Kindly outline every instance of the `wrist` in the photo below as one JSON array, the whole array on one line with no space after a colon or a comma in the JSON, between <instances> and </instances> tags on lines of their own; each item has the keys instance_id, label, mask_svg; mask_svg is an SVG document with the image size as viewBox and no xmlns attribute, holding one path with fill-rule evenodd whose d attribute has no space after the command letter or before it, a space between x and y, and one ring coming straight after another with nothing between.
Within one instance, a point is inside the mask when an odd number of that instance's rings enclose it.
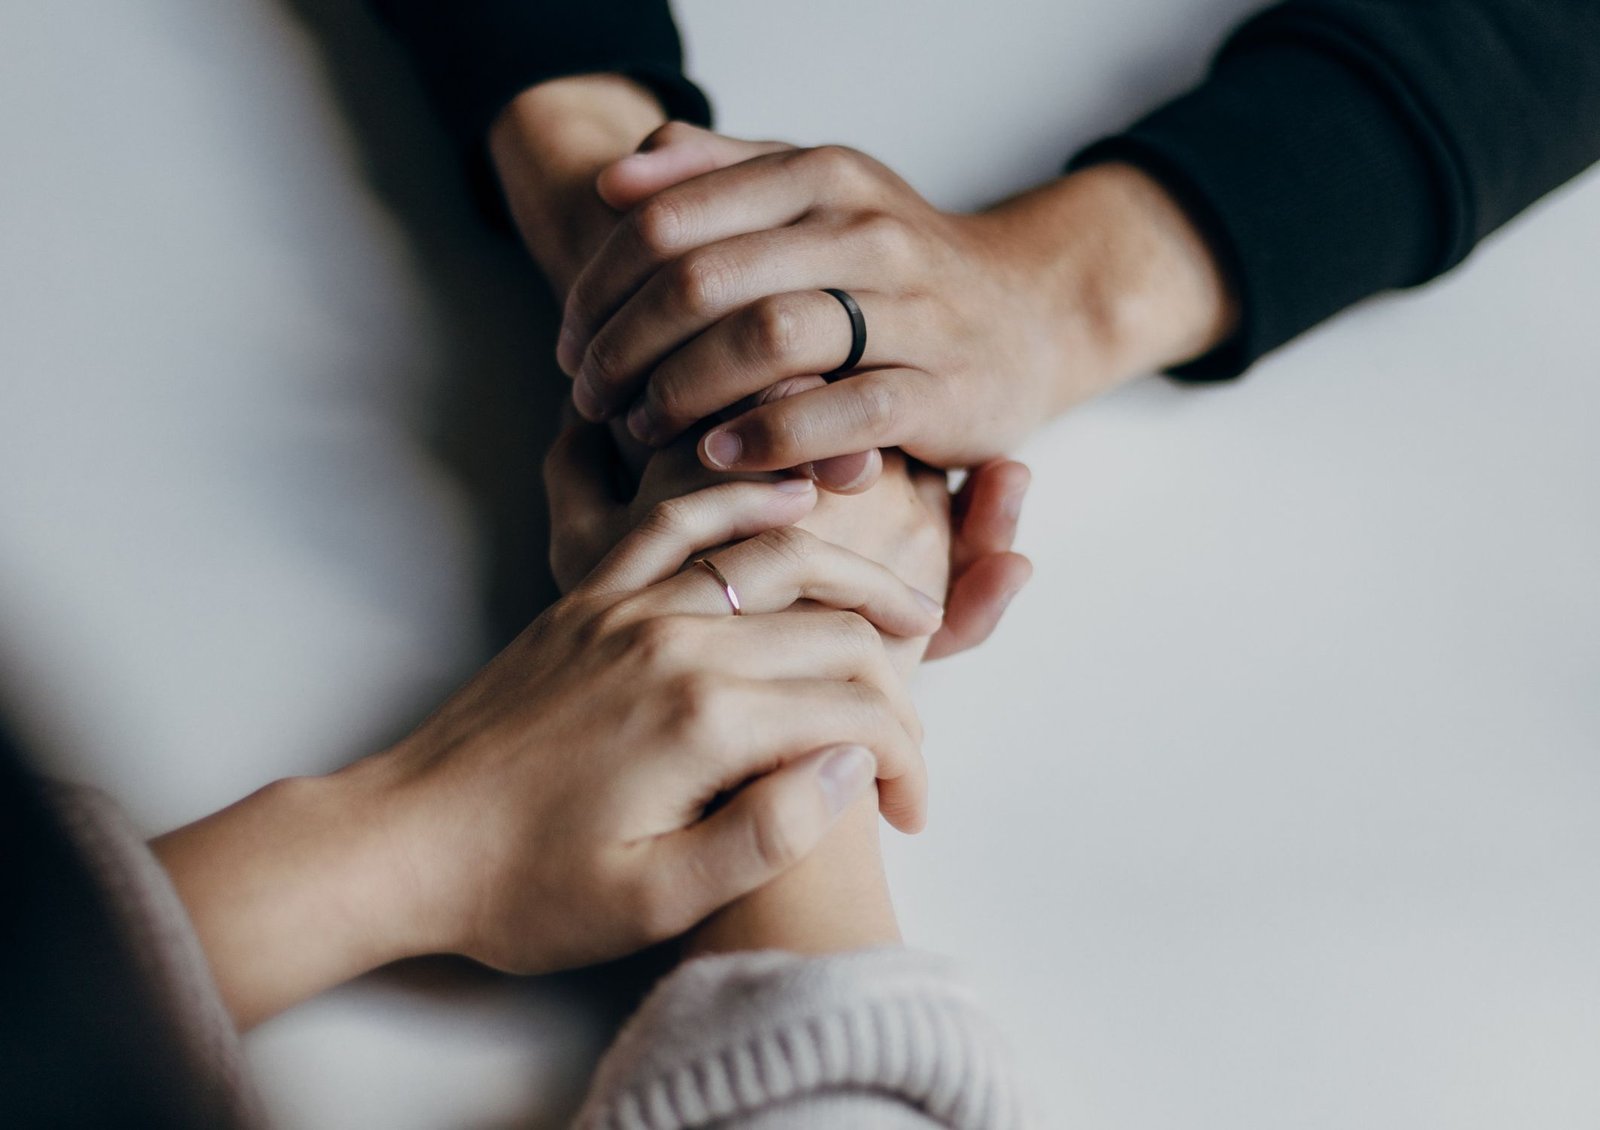
<instances>
[{"instance_id":1,"label":"wrist","mask_svg":"<svg viewBox=\"0 0 1600 1130\"><path fill-rule=\"evenodd\" d=\"M1238 323L1237 301L1211 249L1186 212L1158 181L1132 165L1108 163L1091 166L997 206L983 216L1007 236L999 241L1023 267L1021 288L1058 360L1050 369L1061 376L1061 384L1047 392L1054 413L1134 376L1178 365L1201 355L1225 341Z\"/></svg>"},{"instance_id":2,"label":"wrist","mask_svg":"<svg viewBox=\"0 0 1600 1130\"><path fill-rule=\"evenodd\" d=\"M594 190L597 174L610 163L635 151L644 138L667 120L661 105L647 89L621 75L597 74L555 79L528 89L506 106L491 127L488 148L514 221L527 248L561 297L614 223L616 217Z\"/></svg>"},{"instance_id":3,"label":"wrist","mask_svg":"<svg viewBox=\"0 0 1600 1130\"><path fill-rule=\"evenodd\" d=\"M869 788L840 818L823 843L810 856L772 881L714 914L688 935L684 949L685 960L710 954L774 949L817 955L899 944L901 938L883 865L879 836L878 793Z\"/></svg>"},{"instance_id":4,"label":"wrist","mask_svg":"<svg viewBox=\"0 0 1600 1130\"><path fill-rule=\"evenodd\" d=\"M273 783L222 811L157 839L151 846L185 904L220 991L236 1023L245 1029L311 996L392 961L428 951L403 855L397 854L391 790L380 767L370 761L326 777L290 778Z\"/></svg>"}]
</instances>

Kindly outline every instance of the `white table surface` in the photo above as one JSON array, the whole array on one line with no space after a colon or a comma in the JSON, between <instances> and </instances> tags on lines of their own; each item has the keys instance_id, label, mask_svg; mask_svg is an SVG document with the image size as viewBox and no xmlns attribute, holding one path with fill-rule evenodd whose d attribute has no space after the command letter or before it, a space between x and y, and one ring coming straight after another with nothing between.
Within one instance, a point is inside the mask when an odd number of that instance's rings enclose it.
<instances>
[{"instance_id":1,"label":"white table surface","mask_svg":"<svg viewBox=\"0 0 1600 1130\"><path fill-rule=\"evenodd\" d=\"M1043 432L1024 453L1037 475L1021 540L1038 576L987 648L928 669L920 688L935 786L932 829L889 845L894 882L910 939L961 958L993 1002L1052 1127L1571 1127L1600 1125L1600 401L1600 184L1593 176L1555 195L1426 293L1364 305L1224 389L1142 381ZM476 226L447 149L399 55L354 0L69 0L5 7L0 32L0 657L3 693L55 770L104 784L153 832L202 814L279 775L331 767L394 736L486 654L491 576L530 577L524 545L542 411L527 391L548 368L551 311L527 268ZM732 132L848 142L877 153L940 204L970 206L1048 175L1073 147L1189 83L1242 1L1112 0L764 5L692 0L679 5L696 64ZM518 983L443 972L409 983L360 983L277 1019L248 1041L269 1104L283 1127L491 1127L557 1125L605 1032L584 979ZM513 616L538 597L513 583Z\"/></svg>"}]
</instances>

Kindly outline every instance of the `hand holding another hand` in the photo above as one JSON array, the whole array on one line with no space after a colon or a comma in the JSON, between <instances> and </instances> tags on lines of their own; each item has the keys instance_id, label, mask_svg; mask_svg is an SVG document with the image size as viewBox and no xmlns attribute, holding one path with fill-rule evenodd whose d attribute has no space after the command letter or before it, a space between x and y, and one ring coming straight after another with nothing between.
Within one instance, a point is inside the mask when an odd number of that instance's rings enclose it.
<instances>
[{"instance_id":1,"label":"hand holding another hand","mask_svg":"<svg viewBox=\"0 0 1600 1130\"><path fill-rule=\"evenodd\" d=\"M599 176L600 195L626 216L582 270L568 295L558 359L575 380L574 403L591 420L624 416L636 437L659 446L701 419L732 414L701 439L701 457L708 467L759 472L815 464L816 478L831 489L856 489L869 483L878 468L862 454L894 445L937 467L967 466L1003 455L1049 417L1140 371L1192 357L1225 334L1231 314L1219 273L1193 226L1157 184L1131 166L1096 166L978 214L943 213L877 161L842 146L803 149L726 138L671 122ZM786 378L827 373L844 361L851 343L849 316L823 288L842 288L858 301L868 328L866 351L853 375L793 397L758 404L747 399Z\"/></svg>"},{"instance_id":2,"label":"hand holding another hand","mask_svg":"<svg viewBox=\"0 0 1600 1130\"><path fill-rule=\"evenodd\" d=\"M222 812L161 838L154 845L191 913L225 998L244 1026L333 984L400 957L451 951L517 973L543 971L608 959L675 935L801 860L876 776L885 815L908 831L920 827L926 802L919 722L881 636L925 638L939 625L939 607L878 564L792 528L818 501L810 482L728 482L656 506L592 572L397 746L328 777L280 781ZM742 599L744 615L733 616L724 589L708 570L685 563L708 549Z\"/></svg>"}]
</instances>

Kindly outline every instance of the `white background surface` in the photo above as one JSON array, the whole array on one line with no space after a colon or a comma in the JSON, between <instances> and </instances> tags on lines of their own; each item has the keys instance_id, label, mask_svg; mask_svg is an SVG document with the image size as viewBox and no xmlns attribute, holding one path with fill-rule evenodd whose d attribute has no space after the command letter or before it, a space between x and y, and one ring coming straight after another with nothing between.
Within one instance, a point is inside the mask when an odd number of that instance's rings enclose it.
<instances>
[{"instance_id":1,"label":"white background surface","mask_svg":"<svg viewBox=\"0 0 1600 1130\"><path fill-rule=\"evenodd\" d=\"M1044 431L1024 454L1037 475L1021 540L1039 573L989 647L929 669L920 689L935 783L933 828L889 848L909 937L964 960L1008 1028L1049 1125L1131 1128L1595 1126L1600 1108L1600 493L1599 184L1593 176L1551 198L1427 293L1366 305L1222 389L1141 382ZM153 832L204 813L276 776L334 766L399 732L486 653L490 577L532 575L518 517L532 488L551 312L521 260L478 230L448 153L396 51L352 0L69 0L6 7L0 27L0 655L5 695L57 770L106 784ZM1073 147L1187 85L1243 3L1166 0L756 4L693 0L679 6L696 65L732 132L855 143L890 162L939 203L969 207L1048 175ZM276 1020L250 1040L271 1109L285 1127L487 1127L555 1124L603 1034L584 978L515 984L444 970L406 982L359 984ZM511 619L537 599L512 585Z\"/></svg>"}]
</instances>

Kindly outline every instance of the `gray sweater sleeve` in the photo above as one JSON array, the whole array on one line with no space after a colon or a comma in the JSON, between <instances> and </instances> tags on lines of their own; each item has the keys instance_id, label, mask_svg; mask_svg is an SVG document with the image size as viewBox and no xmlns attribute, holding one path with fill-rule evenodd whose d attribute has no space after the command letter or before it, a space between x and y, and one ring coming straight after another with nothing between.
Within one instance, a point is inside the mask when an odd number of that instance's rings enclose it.
<instances>
[{"instance_id":1,"label":"gray sweater sleeve","mask_svg":"<svg viewBox=\"0 0 1600 1130\"><path fill-rule=\"evenodd\" d=\"M89 870L156 999L164 1005L176 1029L200 1109L209 1111L208 1124L220 1127L257 1127L264 1121L259 1099L249 1084L238 1033L216 987L197 935L170 879L124 813L106 795L94 789L58 784L51 786L49 800Z\"/></svg>"},{"instance_id":2,"label":"gray sweater sleeve","mask_svg":"<svg viewBox=\"0 0 1600 1130\"><path fill-rule=\"evenodd\" d=\"M916 1130L945 1127L963 1130L1010 1130L1028 1125L1003 1042L973 995L942 958L895 947L812 959L775 951L704 958L682 967L656 988L605 1056L578 1124L581 1130L816 1130L842 1126Z\"/></svg>"}]
</instances>

